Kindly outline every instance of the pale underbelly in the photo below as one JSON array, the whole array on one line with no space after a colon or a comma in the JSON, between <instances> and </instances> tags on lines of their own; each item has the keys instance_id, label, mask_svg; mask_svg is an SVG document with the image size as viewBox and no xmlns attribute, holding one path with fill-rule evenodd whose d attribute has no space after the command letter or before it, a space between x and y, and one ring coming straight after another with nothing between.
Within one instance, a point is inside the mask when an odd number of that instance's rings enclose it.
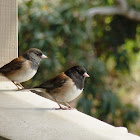
<instances>
[{"instance_id":1,"label":"pale underbelly","mask_svg":"<svg viewBox=\"0 0 140 140\"><path fill-rule=\"evenodd\" d=\"M12 73L9 77L8 75L8 78L15 82L20 82L18 83L24 82L29 80L36 74L37 70L29 69L22 71L18 71L13 74Z\"/></svg>"},{"instance_id":2,"label":"pale underbelly","mask_svg":"<svg viewBox=\"0 0 140 140\"><path fill-rule=\"evenodd\" d=\"M75 86L72 88L70 88L64 92L62 92L59 94L57 94L57 93L52 96L58 101L61 102L69 102L73 100L77 97L82 93L83 89L79 90L81 89L79 89Z\"/></svg>"}]
</instances>

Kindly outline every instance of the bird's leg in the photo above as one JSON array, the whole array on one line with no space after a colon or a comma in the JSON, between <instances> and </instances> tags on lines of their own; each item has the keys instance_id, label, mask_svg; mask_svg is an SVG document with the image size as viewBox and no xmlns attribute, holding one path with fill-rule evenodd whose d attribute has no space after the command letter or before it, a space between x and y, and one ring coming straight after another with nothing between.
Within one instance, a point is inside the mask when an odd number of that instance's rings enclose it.
<instances>
[{"instance_id":1,"label":"bird's leg","mask_svg":"<svg viewBox=\"0 0 140 140\"><path fill-rule=\"evenodd\" d=\"M66 102L64 102L65 104L68 108L66 109L76 109L72 107L71 108L70 104L69 104Z\"/></svg>"},{"instance_id":2,"label":"bird's leg","mask_svg":"<svg viewBox=\"0 0 140 140\"><path fill-rule=\"evenodd\" d=\"M70 106L71 105L66 102L64 102L65 104L68 108L73 108Z\"/></svg>"},{"instance_id":3,"label":"bird's leg","mask_svg":"<svg viewBox=\"0 0 140 140\"><path fill-rule=\"evenodd\" d=\"M19 90L20 89L17 84L13 81L12 81L16 86Z\"/></svg>"},{"instance_id":4,"label":"bird's leg","mask_svg":"<svg viewBox=\"0 0 140 140\"><path fill-rule=\"evenodd\" d=\"M23 90L24 88L19 82L18 84Z\"/></svg>"},{"instance_id":5,"label":"bird's leg","mask_svg":"<svg viewBox=\"0 0 140 140\"><path fill-rule=\"evenodd\" d=\"M54 97L53 97L55 101L59 106L59 108L55 108L56 110L63 109L61 110L66 110L66 108L62 107Z\"/></svg>"},{"instance_id":6,"label":"bird's leg","mask_svg":"<svg viewBox=\"0 0 140 140\"><path fill-rule=\"evenodd\" d=\"M15 83L14 81L12 81L17 86L18 89L21 89L22 88L23 89L25 88L20 83L17 84L17 83ZM20 86L21 88L18 87ZM18 85L20 85L18 86Z\"/></svg>"}]
</instances>

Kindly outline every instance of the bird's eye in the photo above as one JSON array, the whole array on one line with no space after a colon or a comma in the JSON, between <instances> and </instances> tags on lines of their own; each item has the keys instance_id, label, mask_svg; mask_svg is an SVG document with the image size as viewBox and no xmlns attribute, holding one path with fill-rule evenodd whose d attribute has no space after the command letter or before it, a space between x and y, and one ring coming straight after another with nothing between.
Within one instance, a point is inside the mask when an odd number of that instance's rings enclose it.
<instances>
[{"instance_id":1,"label":"bird's eye","mask_svg":"<svg viewBox=\"0 0 140 140\"><path fill-rule=\"evenodd\" d=\"M39 56L41 56L41 54L39 53L36 54Z\"/></svg>"}]
</instances>

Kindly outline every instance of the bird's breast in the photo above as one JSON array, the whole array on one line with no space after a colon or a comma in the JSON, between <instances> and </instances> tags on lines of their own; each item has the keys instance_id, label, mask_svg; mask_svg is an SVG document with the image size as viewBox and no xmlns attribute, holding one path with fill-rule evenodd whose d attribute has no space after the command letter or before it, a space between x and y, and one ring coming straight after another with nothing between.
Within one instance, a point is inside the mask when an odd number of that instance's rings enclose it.
<instances>
[{"instance_id":1,"label":"bird's breast","mask_svg":"<svg viewBox=\"0 0 140 140\"><path fill-rule=\"evenodd\" d=\"M32 69L29 61L26 61L22 66L21 68L13 71L10 71L12 72L8 74L7 77L13 81L21 83L22 82L28 81L29 80L36 74L37 70Z\"/></svg>"}]
</instances>

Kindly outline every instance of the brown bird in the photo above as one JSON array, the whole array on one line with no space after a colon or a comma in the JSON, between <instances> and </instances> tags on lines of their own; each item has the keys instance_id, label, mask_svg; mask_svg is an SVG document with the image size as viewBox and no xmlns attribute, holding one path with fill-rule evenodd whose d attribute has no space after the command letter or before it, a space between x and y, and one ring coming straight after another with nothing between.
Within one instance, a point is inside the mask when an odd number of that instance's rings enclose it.
<instances>
[{"instance_id":1,"label":"brown bird","mask_svg":"<svg viewBox=\"0 0 140 140\"><path fill-rule=\"evenodd\" d=\"M43 58L47 58L48 57L44 55L41 50L34 48L32 48L28 50L22 55L17 58L14 59L10 62L0 68L0 73L2 74L12 81L18 88L19 90L19 88L16 83L18 83L23 89L24 87L19 83L27 81L33 77L36 73L39 66L40 62Z\"/></svg>"},{"instance_id":2,"label":"brown bird","mask_svg":"<svg viewBox=\"0 0 140 140\"><path fill-rule=\"evenodd\" d=\"M69 109L73 108L66 102L69 102L73 100L82 93L82 92L84 88L84 83L85 77L89 77L86 70L81 66L75 66L69 69L64 72L63 72L59 75L43 83L42 84L31 89L28 90L35 90L40 91L46 94L47 94L53 98L58 104L60 108L58 109ZM67 106L68 108L63 107L58 103L60 102L64 102ZM38 94L39 96L39 93ZM41 96L41 93L40 94Z\"/></svg>"}]
</instances>

